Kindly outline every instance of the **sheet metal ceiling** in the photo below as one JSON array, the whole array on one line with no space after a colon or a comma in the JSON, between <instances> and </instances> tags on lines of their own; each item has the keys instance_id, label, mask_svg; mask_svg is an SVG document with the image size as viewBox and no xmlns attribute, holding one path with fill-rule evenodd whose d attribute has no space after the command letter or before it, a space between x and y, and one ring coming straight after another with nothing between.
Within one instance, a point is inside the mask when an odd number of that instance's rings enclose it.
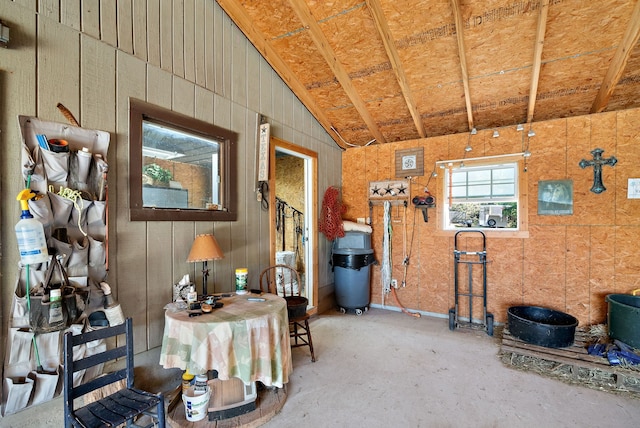
<instances>
[{"instance_id":1,"label":"sheet metal ceiling","mask_svg":"<svg viewBox=\"0 0 640 428\"><path fill-rule=\"evenodd\" d=\"M532 123L539 121L640 106L640 3L635 0L489 0L483 1L461 0L216 0L220 5L340 146L346 148L486 129Z\"/></svg>"}]
</instances>

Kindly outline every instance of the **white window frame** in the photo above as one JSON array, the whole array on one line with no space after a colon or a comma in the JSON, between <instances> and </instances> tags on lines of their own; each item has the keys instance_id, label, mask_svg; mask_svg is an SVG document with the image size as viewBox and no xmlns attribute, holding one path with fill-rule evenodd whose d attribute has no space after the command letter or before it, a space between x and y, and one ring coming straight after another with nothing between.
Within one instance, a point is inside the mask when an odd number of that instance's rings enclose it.
<instances>
[{"instance_id":1,"label":"white window frame","mask_svg":"<svg viewBox=\"0 0 640 428\"><path fill-rule=\"evenodd\" d=\"M437 211L439 228L436 234L440 235L451 235L460 230L481 230L487 235L498 237L528 237L528 190L527 174L524 168L524 159L522 154L514 154L491 157L451 161L443 161L437 162L441 168L438 175L441 192L439 207ZM518 224L517 228L469 227L471 228L451 227L449 221L449 209L451 203L456 204L456 197L451 202L448 185L449 175L449 168L456 170L470 170L497 167L503 165L513 165L515 169L515 197L478 198L478 202L517 202ZM476 199L462 200L458 198L458 202L471 202Z\"/></svg>"}]
</instances>

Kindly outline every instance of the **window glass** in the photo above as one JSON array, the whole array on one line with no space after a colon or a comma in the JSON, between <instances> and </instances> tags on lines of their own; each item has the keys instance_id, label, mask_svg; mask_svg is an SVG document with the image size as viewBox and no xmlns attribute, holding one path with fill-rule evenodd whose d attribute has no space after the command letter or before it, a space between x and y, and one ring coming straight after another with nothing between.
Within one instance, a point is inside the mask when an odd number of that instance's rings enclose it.
<instances>
[{"instance_id":1,"label":"window glass","mask_svg":"<svg viewBox=\"0 0 640 428\"><path fill-rule=\"evenodd\" d=\"M446 174L444 182L445 188L443 194L448 196L444 204L444 229L454 229L471 227L507 230L517 230L519 226L518 217L518 173L517 162L507 164L501 164L454 168Z\"/></svg>"}]
</instances>

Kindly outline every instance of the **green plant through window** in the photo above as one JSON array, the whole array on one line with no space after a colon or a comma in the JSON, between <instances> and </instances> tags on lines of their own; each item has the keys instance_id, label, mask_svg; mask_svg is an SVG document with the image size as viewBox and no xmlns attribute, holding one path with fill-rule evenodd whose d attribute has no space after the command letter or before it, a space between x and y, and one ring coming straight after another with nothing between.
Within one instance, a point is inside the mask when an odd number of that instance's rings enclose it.
<instances>
[{"instance_id":1,"label":"green plant through window","mask_svg":"<svg viewBox=\"0 0 640 428\"><path fill-rule=\"evenodd\" d=\"M171 172L167 169L163 168L155 163L144 165L143 169L143 173L151 179L161 183L167 184L172 180L173 176Z\"/></svg>"}]
</instances>

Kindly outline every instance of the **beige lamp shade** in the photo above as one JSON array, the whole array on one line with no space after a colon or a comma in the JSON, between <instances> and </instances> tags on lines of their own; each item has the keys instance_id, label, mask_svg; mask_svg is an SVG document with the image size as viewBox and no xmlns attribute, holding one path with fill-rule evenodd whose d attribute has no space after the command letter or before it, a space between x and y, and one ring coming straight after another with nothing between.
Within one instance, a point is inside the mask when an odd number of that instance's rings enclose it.
<instances>
[{"instance_id":1,"label":"beige lamp shade","mask_svg":"<svg viewBox=\"0 0 640 428\"><path fill-rule=\"evenodd\" d=\"M215 238L212 234L201 234L196 236L187 259L187 262L198 262L202 261L222 259L224 254L217 242Z\"/></svg>"}]
</instances>

